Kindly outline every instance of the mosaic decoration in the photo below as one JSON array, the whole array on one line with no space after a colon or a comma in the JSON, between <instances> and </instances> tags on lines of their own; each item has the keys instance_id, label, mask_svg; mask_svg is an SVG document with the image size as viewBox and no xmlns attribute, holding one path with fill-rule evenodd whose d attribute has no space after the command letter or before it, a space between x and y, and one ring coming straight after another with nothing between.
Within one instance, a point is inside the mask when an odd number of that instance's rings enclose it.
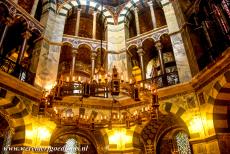
<instances>
[{"instance_id":1,"label":"mosaic decoration","mask_svg":"<svg viewBox=\"0 0 230 154\"><path fill-rule=\"evenodd\" d=\"M190 150L189 140L187 134L183 133L184 132L179 132L176 136L177 147L178 149L179 154L191 154L191 148Z\"/></svg>"}]
</instances>

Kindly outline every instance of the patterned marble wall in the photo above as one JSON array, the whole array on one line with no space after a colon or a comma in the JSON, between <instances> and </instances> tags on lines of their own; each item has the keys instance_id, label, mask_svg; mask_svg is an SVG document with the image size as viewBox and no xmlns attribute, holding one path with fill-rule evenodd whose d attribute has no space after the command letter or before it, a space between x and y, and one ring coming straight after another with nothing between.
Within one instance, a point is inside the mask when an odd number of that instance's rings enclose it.
<instances>
[{"instance_id":1,"label":"patterned marble wall","mask_svg":"<svg viewBox=\"0 0 230 154\"><path fill-rule=\"evenodd\" d=\"M185 27L184 24L185 24L184 17L180 14L182 14L180 8L174 3L172 3L168 0L164 0L160 3L162 3L164 12L166 19L167 24L170 35L171 40L176 63L180 80L180 82L185 82L191 80L192 76L198 72L198 67L196 63L193 62L196 61L194 54L192 54L191 49L192 51L191 46L186 45L190 43L189 41L184 39L184 35L182 35ZM189 37L189 35L186 36Z\"/></svg>"},{"instance_id":2,"label":"patterned marble wall","mask_svg":"<svg viewBox=\"0 0 230 154\"><path fill-rule=\"evenodd\" d=\"M50 44L51 40L53 42L57 42L57 43L62 41L62 37L65 23L65 19L66 17L58 15L51 11L47 11L42 17L41 22L46 28L44 35L45 40L44 38L42 41L41 46L41 50L38 65L35 82L35 85L46 89L50 89L55 82L56 80L57 75L60 52L61 46L54 44Z\"/></svg>"},{"instance_id":3,"label":"patterned marble wall","mask_svg":"<svg viewBox=\"0 0 230 154\"><path fill-rule=\"evenodd\" d=\"M109 53L108 56L108 71L111 72L113 67L116 66L117 69L119 74L123 76L124 80L128 78L128 71L127 56L126 52L122 53L118 53L126 48L125 43L125 28L123 24L119 24L121 25L108 25L108 51L112 51L114 53ZM116 54L117 53L119 54Z\"/></svg>"}]
</instances>

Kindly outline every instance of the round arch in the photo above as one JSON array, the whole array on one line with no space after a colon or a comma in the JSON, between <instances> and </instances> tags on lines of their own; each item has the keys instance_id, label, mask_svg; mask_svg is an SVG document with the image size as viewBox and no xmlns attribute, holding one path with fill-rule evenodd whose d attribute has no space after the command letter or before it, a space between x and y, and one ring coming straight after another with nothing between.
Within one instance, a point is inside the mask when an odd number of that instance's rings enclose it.
<instances>
[{"instance_id":1,"label":"round arch","mask_svg":"<svg viewBox=\"0 0 230 154\"><path fill-rule=\"evenodd\" d=\"M87 43L81 43L77 45L77 47L78 49L84 47L88 49L92 52L93 48L92 48L91 44Z\"/></svg>"},{"instance_id":2,"label":"round arch","mask_svg":"<svg viewBox=\"0 0 230 154\"><path fill-rule=\"evenodd\" d=\"M60 138L64 136L67 136L67 139L69 135L70 136L76 135L83 138L84 139L88 140L89 142L92 146L93 150L96 150L94 151L98 152L97 147L101 146L103 143L103 146L105 142L101 140L97 140L94 135L93 132L86 130L80 129L82 128L70 127L65 127L61 128L56 128L53 133L50 139L50 144L51 146L55 146L55 141L56 141Z\"/></svg>"},{"instance_id":3,"label":"round arch","mask_svg":"<svg viewBox=\"0 0 230 154\"><path fill-rule=\"evenodd\" d=\"M74 7L82 8L81 7L81 6L85 6L93 8L95 10L100 10L101 6L99 3L95 2L90 0L91 1L83 0L76 1L74 0L70 0L65 2L59 7L58 12L60 14L62 14L66 16L68 12L68 11ZM109 17L114 16L105 8L104 7L103 13L105 17L107 20L107 22L114 23L114 19Z\"/></svg>"},{"instance_id":4,"label":"round arch","mask_svg":"<svg viewBox=\"0 0 230 154\"><path fill-rule=\"evenodd\" d=\"M144 124L140 126L137 126L134 131L134 138L136 138L133 143L134 144L141 144L140 142L142 142L144 144L145 152L151 151L155 151L157 147L158 141L159 143L160 138L169 132L172 131L182 130L188 134L188 129L183 119L174 114L170 113L166 114L162 114L160 111L158 120L154 119L152 119L148 121ZM138 143L137 140L139 137L139 141Z\"/></svg>"}]
</instances>

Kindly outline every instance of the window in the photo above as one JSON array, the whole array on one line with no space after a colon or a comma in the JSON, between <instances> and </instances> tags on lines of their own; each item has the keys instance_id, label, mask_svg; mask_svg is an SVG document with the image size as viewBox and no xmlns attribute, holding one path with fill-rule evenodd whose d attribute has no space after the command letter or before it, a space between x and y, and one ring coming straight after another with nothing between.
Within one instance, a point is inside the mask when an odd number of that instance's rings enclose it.
<instances>
[{"instance_id":1,"label":"window","mask_svg":"<svg viewBox=\"0 0 230 154\"><path fill-rule=\"evenodd\" d=\"M177 149L178 149L179 154L191 154L191 150L190 148L188 136L187 134L183 132L179 132L176 136Z\"/></svg>"}]
</instances>

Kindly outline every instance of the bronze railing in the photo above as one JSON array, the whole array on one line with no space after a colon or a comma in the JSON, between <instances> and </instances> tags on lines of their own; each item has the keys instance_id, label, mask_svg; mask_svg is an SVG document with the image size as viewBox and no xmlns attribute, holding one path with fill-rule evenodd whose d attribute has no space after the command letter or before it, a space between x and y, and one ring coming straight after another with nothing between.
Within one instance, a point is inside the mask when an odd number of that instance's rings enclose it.
<instances>
[{"instance_id":1,"label":"bronze railing","mask_svg":"<svg viewBox=\"0 0 230 154\"><path fill-rule=\"evenodd\" d=\"M62 81L55 87L53 93L54 93L56 97L75 96L83 96L87 97L91 96L96 97L108 98L111 89L111 85L110 82L102 83L98 82L84 83L78 81L76 82L70 82ZM157 88L161 88L177 84L179 83L179 79L178 72L176 71L174 72L166 73L165 75L161 75L142 81L135 83L120 82L120 92L130 96L136 100L139 100L137 94L139 90L144 89L139 87L141 83L150 85L153 83L155 84ZM145 87L146 90L149 87Z\"/></svg>"},{"instance_id":2,"label":"bronze railing","mask_svg":"<svg viewBox=\"0 0 230 154\"><path fill-rule=\"evenodd\" d=\"M18 64L10 59L6 58L4 58L0 57L0 70L9 74L17 78L22 81L27 83L32 84L34 83L35 75L35 73L30 72L27 66L23 66Z\"/></svg>"}]
</instances>

